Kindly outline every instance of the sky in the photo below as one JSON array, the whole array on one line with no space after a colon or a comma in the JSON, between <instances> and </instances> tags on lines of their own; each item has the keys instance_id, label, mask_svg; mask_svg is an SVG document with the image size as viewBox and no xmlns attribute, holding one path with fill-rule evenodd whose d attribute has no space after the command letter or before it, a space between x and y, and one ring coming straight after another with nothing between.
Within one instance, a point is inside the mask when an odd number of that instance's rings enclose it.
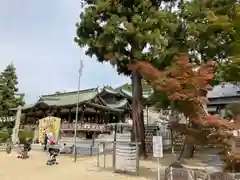
<instances>
[{"instance_id":1,"label":"sky","mask_svg":"<svg viewBox=\"0 0 240 180\"><path fill-rule=\"evenodd\" d=\"M16 68L19 83L18 86L20 93L25 93L25 99L27 103L32 103L38 99L41 95L46 94L53 93L57 91L66 91L77 90L78 82L78 78L79 62L80 58L84 58L84 66L81 81L81 89L92 88L105 85L118 86L130 81L128 77L119 76L114 68L108 63L102 64L98 62L95 57L91 58L84 55L84 51L73 41L76 31L75 25L79 18L79 12L81 11L80 0L18 0L0 0L0 73L8 64L13 62Z\"/></svg>"}]
</instances>

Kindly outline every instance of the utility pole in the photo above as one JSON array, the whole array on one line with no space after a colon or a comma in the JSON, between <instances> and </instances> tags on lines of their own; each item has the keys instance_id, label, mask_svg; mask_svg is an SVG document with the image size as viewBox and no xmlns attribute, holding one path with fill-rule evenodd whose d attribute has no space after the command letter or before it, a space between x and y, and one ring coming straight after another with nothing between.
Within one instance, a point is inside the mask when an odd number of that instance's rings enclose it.
<instances>
[{"instance_id":1,"label":"utility pole","mask_svg":"<svg viewBox=\"0 0 240 180\"><path fill-rule=\"evenodd\" d=\"M78 73L78 88L77 95L76 110L75 122L74 131L74 150L73 148L74 152L74 162L76 162L77 158L77 127L78 117L79 111L80 91L81 78L82 74L83 66L83 58L80 58L80 65Z\"/></svg>"}]
</instances>

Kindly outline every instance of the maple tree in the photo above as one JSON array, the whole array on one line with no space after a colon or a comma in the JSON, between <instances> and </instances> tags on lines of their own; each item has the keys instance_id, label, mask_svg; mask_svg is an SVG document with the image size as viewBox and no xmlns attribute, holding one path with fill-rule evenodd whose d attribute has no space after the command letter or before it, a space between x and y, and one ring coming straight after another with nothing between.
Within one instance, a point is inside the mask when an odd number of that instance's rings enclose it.
<instances>
[{"instance_id":1,"label":"maple tree","mask_svg":"<svg viewBox=\"0 0 240 180\"><path fill-rule=\"evenodd\" d=\"M233 135L227 131L240 128L238 124L224 120L220 120L215 116L209 115L206 109L207 99L207 92L211 87L210 83L214 76L214 71L217 64L213 61L209 61L197 67L190 63L190 60L187 54L178 54L173 58L171 66L165 70L160 70L152 66L149 62L139 61L134 64L129 65L130 70L139 72L146 81L151 85L155 92L165 93L169 99L176 102L175 108L181 113L188 117L190 124L194 124L198 126L197 129L187 124L176 122L171 122L170 127L171 128L184 134L188 142L193 143L208 144L212 144L225 148L221 156L224 161L230 163L237 162L238 157L229 154L229 148L231 144L229 140Z\"/></svg>"}]
</instances>

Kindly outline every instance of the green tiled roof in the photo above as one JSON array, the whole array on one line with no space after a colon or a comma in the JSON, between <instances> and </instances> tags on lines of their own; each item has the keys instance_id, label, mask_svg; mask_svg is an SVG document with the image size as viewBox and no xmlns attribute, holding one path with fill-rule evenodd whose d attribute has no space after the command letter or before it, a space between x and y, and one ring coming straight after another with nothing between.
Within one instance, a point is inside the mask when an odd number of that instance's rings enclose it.
<instances>
[{"instance_id":1,"label":"green tiled roof","mask_svg":"<svg viewBox=\"0 0 240 180\"><path fill-rule=\"evenodd\" d=\"M88 104L90 103L89 101L93 99L102 92L107 92L111 94L118 95L123 97L125 98L116 103L112 104L105 104L105 106L94 104L91 103L92 108L94 106L95 106L99 108L112 110L119 111L127 105L128 101L126 98L132 98L132 94L131 85L127 84L125 84L117 88L105 87L104 87L100 93L98 88L94 88L82 90L80 90L79 95L79 103L83 103ZM34 104L26 105L21 109L23 110L27 110L32 108L40 104L45 104L49 106L56 106L58 107L75 105L77 102L78 95L78 91L71 91L73 92L55 93L56 94L42 95L41 98ZM147 89L143 87L144 91L143 92L143 97L146 99L150 96L152 92L149 91L152 89ZM17 108L14 108L10 110L17 110Z\"/></svg>"},{"instance_id":2,"label":"green tiled roof","mask_svg":"<svg viewBox=\"0 0 240 180\"><path fill-rule=\"evenodd\" d=\"M143 90L143 97L144 99L148 99L151 95L152 93L152 89L147 89ZM130 98L134 97L132 95L132 91L127 89L121 89L122 94L123 94L128 97Z\"/></svg>"},{"instance_id":3,"label":"green tiled roof","mask_svg":"<svg viewBox=\"0 0 240 180\"><path fill-rule=\"evenodd\" d=\"M128 100L126 99L122 99L122 100L116 103L112 104L106 104L106 106L112 108L116 109L120 109L126 107L126 106L128 102Z\"/></svg>"},{"instance_id":4,"label":"green tiled roof","mask_svg":"<svg viewBox=\"0 0 240 180\"><path fill-rule=\"evenodd\" d=\"M91 103L86 102L85 104L90 106L91 107L99 108L100 109L110 111L117 112L120 113L125 111L122 109L120 109L108 106L101 105L97 104Z\"/></svg>"},{"instance_id":5,"label":"green tiled roof","mask_svg":"<svg viewBox=\"0 0 240 180\"><path fill-rule=\"evenodd\" d=\"M47 95L43 95L35 104L26 105L22 107L22 110L26 110L32 108L37 105L40 104L45 104L49 106L56 106L60 107L62 106L73 105L77 103L78 93L78 91L72 91L74 92L59 93ZM95 98L99 93L97 88L93 88L95 89L91 89L81 90L79 93L79 103L81 103L89 101ZM12 110L17 110L17 108L13 108Z\"/></svg>"},{"instance_id":6,"label":"green tiled roof","mask_svg":"<svg viewBox=\"0 0 240 180\"><path fill-rule=\"evenodd\" d=\"M129 97L127 98L132 98L132 86L129 84L127 83L114 89L116 91L120 93L124 96ZM142 84L143 88L143 98L146 99L147 99L152 95L153 91L151 87L147 84L143 82Z\"/></svg>"},{"instance_id":7,"label":"green tiled roof","mask_svg":"<svg viewBox=\"0 0 240 180\"><path fill-rule=\"evenodd\" d=\"M27 105L23 107L22 106L22 110L26 110L30 109L39 104L45 104L49 106L55 106L59 107L64 106L68 106L75 105L77 102L78 95L78 91L72 91L74 92L57 93L48 95L44 95L34 104ZM96 97L100 92L99 93L98 88L91 88L93 89L88 89L79 91L79 103L83 103L92 107L93 107L106 110L118 112L123 112L124 110L120 108L122 108L126 105L128 101L125 99L124 99L120 101L115 104L106 104L105 106L92 103L88 102L90 101ZM17 110L17 108L13 108L12 110ZM115 93L114 91L111 93Z\"/></svg>"},{"instance_id":8,"label":"green tiled roof","mask_svg":"<svg viewBox=\"0 0 240 180\"><path fill-rule=\"evenodd\" d=\"M108 87L104 87L102 91L105 91L111 94L119 95L120 93L120 92L115 90L115 89Z\"/></svg>"},{"instance_id":9,"label":"green tiled roof","mask_svg":"<svg viewBox=\"0 0 240 180\"><path fill-rule=\"evenodd\" d=\"M74 92L62 93L55 94L49 95L43 95L40 100L41 101L46 104L52 106L60 106L73 105L77 103L78 93L78 91L72 91ZM80 103L92 100L93 99L99 94L98 89L94 88L95 89L90 89L79 91L79 103Z\"/></svg>"}]
</instances>

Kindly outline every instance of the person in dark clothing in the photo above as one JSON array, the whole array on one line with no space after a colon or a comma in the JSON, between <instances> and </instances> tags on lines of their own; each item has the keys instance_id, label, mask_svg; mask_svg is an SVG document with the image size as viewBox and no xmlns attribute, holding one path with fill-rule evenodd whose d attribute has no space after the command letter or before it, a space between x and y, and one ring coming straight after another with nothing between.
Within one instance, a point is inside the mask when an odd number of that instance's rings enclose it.
<instances>
[{"instance_id":1,"label":"person in dark clothing","mask_svg":"<svg viewBox=\"0 0 240 180\"><path fill-rule=\"evenodd\" d=\"M23 146L24 146L23 149L23 150L27 152L30 151L31 151L31 144L30 140L26 140Z\"/></svg>"},{"instance_id":2,"label":"person in dark clothing","mask_svg":"<svg viewBox=\"0 0 240 180\"><path fill-rule=\"evenodd\" d=\"M49 158L46 163L48 165L52 165L56 164L57 165L58 163L56 159L56 158L60 152L60 149L56 147L54 147L55 143L52 139L50 142L50 146L48 150L49 154Z\"/></svg>"},{"instance_id":3,"label":"person in dark clothing","mask_svg":"<svg viewBox=\"0 0 240 180\"><path fill-rule=\"evenodd\" d=\"M47 149L48 137L46 132L44 135L44 151L48 150Z\"/></svg>"},{"instance_id":4,"label":"person in dark clothing","mask_svg":"<svg viewBox=\"0 0 240 180\"><path fill-rule=\"evenodd\" d=\"M23 149L22 149L17 157L18 158L25 159L29 157L28 154L29 151L31 151L31 141L28 139L26 139L23 145Z\"/></svg>"}]
</instances>

